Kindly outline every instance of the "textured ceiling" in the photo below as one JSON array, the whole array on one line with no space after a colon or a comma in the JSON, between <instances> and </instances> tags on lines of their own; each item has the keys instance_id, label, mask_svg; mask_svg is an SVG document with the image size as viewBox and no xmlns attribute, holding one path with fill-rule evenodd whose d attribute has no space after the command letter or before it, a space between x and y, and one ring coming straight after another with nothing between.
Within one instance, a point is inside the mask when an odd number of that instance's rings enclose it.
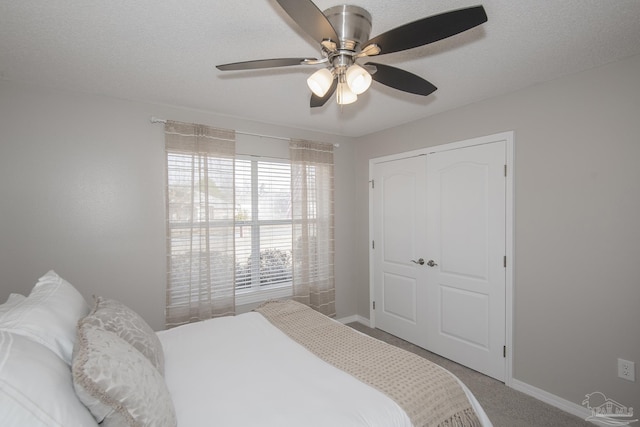
<instances>
[{"instance_id":1,"label":"textured ceiling","mask_svg":"<svg viewBox=\"0 0 640 427\"><path fill-rule=\"evenodd\" d=\"M358 0L352 3L367 9L373 16L372 36L425 16L482 4L488 14L488 22L464 33L427 46L382 56L375 59L424 77L439 88L434 94L424 97L403 93L375 83L356 103L339 108L333 98L324 107L311 110L305 79L318 67L304 66L242 72L219 72L215 64L280 57L319 57L319 47L285 14L274 0L152 0L47 0L0 0L0 78L142 101L186 107L258 121L349 136L359 136L407 122L640 53L640 0L402 0ZM315 0L321 11L337 4L335 0Z\"/></svg>"}]
</instances>

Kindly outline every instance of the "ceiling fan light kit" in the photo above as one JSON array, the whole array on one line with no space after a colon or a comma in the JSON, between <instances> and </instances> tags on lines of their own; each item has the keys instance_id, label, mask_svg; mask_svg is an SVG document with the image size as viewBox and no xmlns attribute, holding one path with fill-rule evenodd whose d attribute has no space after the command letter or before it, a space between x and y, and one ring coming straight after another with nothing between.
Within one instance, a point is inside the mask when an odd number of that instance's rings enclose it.
<instances>
[{"instance_id":1,"label":"ceiling fan light kit","mask_svg":"<svg viewBox=\"0 0 640 427\"><path fill-rule=\"evenodd\" d=\"M347 83L343 82L339 82L337 86L337 93L336 97L338 105L345 105L353 103L357 100L357 95L349 87Z\"/></svg>"},{"instance_id":2,"label":"ceiling fan light kit","mask_svg":"<svg viewBox=\"0 0 640 427\"><path fill-rule=\"evenodd\" d=\"M364 93L370 86L372 81L372 77L370 73L366 70L357 64L352 64L347 70L345 74L347 83L350 89L357 95Z\"/></svg>"},{"instance_id":3,"label":"ceiling fan light kit","mask_svg":"<svg viewBox=\"0 0 640 427\"><path fill-rule=\"evenodd\" d=\"M331 86L334 78L334 76L330 69L326 68L322 68L311 75L307 80L307 84L310 89L313 93L319 97L323 97L327 93Z\"/></svg>"},{"instance_id":4,"label":"ceiling fan light kit","mask_svg":"<svg viewBox=\"0 0 640 427\"><path fill-rule=\"evenodd\" d=\"M276 0L288 15L306 32L320 43L322 59L310 58L289 58L257 60L218 65L220 71L256 69L300 65L326 65L321 69L316 71L307 80L307 84L312 93L310 107L321 107L335 92L338 105L346 105L356 101L358 95L364 93L373 81L401 91L426 96L437 89L433 84L416 75L388 65L375 63L356 64L358 59L405 50L435 42L470 29L487 21L487 16L482 6L461 9L424 18L401 26L369 39L372 26L371 14L363 8L351 5L334 6L321 12L311 0Z\"/></svg>"},{"instance_id":5,"label":"ceiling fan light kit","mask_svg":"<svg viewBox=\"0 0 640 427\"><path fill-rule=\"evenodd\" d=\"M369 37L372 26L372 21L370 13L359 6L345 5L338 5L325 10L323 14L335 30L339 38L333 51L326 48L327 44L323 45L323 54L331 65L332 71L338 81L336 100L339 105L351 104L357 100L357 95L364 93L371 86L372 76L366 70L355 63L359 48Z\"/></svg>"}]
</instances>

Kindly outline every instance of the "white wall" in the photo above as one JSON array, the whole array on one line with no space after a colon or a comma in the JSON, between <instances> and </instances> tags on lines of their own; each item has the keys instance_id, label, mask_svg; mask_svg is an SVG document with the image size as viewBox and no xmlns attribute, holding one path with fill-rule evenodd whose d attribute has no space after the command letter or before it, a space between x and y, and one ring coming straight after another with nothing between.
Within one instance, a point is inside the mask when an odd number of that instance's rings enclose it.
<instances>
[{"instance_id":1,"label":"white wall","mask_svg":"<svg viewBox=\"0 0 640 427\"><path fill-rule=\"evenodd\" d=\"M357 271L358 315L369 318L368 246L368 161L372 158L511 130L515 131L515 225L514 378L579 405L587 393L598 391L626 406L640 409L640 378L634 383L616 378L618 357L636 362L636 377L640 371L640 181L640 55L619 62L448 112L417 122L360 138L356 146L356 215L360 220L357 227Z\"/></svg>"},{"instance_id":2,"label":"white wall","mask_svg":"<svg viewBox=\"0 0 640 427\"><path fill-rule=\"evenodd\" d=\"M166 284L164 176L164 134L162 125L149 123L153 116L275 136L305 138L341 144L335 151L336 217L336 308L338 317L353 315L357 302L353 290L351 260L353 248L353 145L349 139L257 123L190 110L38 88L31 88L0 80L0 302L4 302L10 292L28 293L38 278L52 268L80 290L89 302L94 294L119 299L140 313L154 329L163 329Z\"/></svg>"}]
</instances>

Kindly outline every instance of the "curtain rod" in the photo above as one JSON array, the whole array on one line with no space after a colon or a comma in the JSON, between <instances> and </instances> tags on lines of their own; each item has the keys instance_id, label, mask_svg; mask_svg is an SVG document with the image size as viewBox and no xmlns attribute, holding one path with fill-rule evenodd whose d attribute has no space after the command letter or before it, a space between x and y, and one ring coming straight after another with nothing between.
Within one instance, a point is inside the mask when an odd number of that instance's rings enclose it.
<instances>
[{"instance_id":1,"label":"curtain rod","mask_svg":"<svg viewBox=\"0 0 640 427\"><path fill-rule=\"evenodd\" d=\"M274 139L289 141L291 138L276 136L267 135L255 133L245 132L236 130L235 133L243 135L253 136ZM167 120L159 118L152 116L149 121L154 124L159 123L166 124ZM340 147L340 144L334 143L333 146L337 148Z\"/></svg>"}]
</instances>

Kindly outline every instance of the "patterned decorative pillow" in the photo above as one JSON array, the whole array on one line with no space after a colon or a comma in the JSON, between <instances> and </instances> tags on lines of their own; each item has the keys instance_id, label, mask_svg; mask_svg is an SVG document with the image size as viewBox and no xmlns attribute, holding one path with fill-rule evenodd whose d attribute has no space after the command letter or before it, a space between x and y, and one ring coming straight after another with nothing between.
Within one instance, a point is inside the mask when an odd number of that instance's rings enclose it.
<instances>
[{"instance_id":1,"label":"patterned decorative pillow","mask_svg":"<svg viewBox=\"0 0 640 427\"><path fill-rule=\"evenodd\" d=\"M101 297L95 297L95 304L93 310L81 321L98 326L110 332L114 333L130 344L147 357L160 373L164 376L164 354L162 345L156 334L146 322L134 311L120 302L114 300Z\"/></svg>"},{"instance_id":2,"label":"patterned decorative pillow","mask_svg":"<svg viewBox=\"0 0 640 427\"><path fill-rule=\"evenodd\" d=\"M177 423L174 407L163 377L147 358L130 344L113 333L101 329L97 326L81 321L78 326L76 344L74 348L72 368L73 383L77 396L103 427L121 427L125 426L138 427L175 427Z\"/></svg>"}]
</instances>

